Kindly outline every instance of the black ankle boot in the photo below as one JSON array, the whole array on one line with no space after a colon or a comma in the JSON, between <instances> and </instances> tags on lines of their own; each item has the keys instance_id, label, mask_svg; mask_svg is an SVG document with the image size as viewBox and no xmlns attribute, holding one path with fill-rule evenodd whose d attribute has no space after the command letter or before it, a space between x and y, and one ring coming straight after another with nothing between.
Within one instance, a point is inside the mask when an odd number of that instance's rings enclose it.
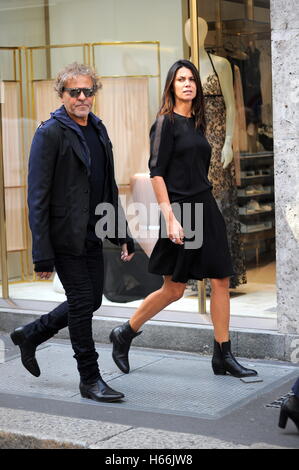
<instances>
[{"instance_id":1,"label":"black ankle boot","mask_svg":"<svg viewBox=\"0 0 299 470\"><path fill-rule=\"evenodd\" d=\"M36 377L40 377L40 369L35 356L36 349L36 345L31 342L25 335L24 331L24 327L17 327L10 335L10 336L14 344L19 346L21 354L21 360L23 365L30 373Z\"/></svg>"},{"instance_id":2,"label":"black ankle boot","mask_svg":"<svg viewBox=\"0 0 299 470\"><path fill-rule=\"evenodd\" d=\"M123 373L129 373L130 369L128 355L131 343L133 338L141 334L141 332L135 332L131 327L129 321L128 321L122 325L115 327L111 332L109 338L113 345L113 349L112 356L114 361L119 368Z\"/></svg>"},{"instance_id":3,"label":"black ankle boot","mask_svg":"<svg viewBox=\"0 0 299 470\"><path fill-rule=\"evenodd\" d=\"M285 428L287 423L288 418L289 418L294 422L299 432L299 398L296 396L292 396L283 401L281 408L279 420L279 427L281 428Z\"/></svg>"},{"instance_id":4,"label":"black ankle boot","mask_svg":"<svg viewBox=\"0 0 299 470\"><path fill-rule=\"evenodd\" d=\"M111 402L118 401L124 398L124 394L113 389L100 377L95 383L91 384L84 384L81 380L79 387L81 395L84 398L93 399L91 400L102 402Z\"/></svg>"},{"instance_id":5,"label":"black ankle boot","mask_svg":"<svg viewBox=\"0 0 299 470\"><path fill-rule=\"evenodd\" d=\"M253 376L258 375L256 371L251 369L247 369L237 362L231 351L231 344L230 340L227 342L219 343L214 340L214 350L212 360L212 367L215 375L225 375L227 372L233 376L238 378L245 377Z\"/></svg>"}]
</instances>

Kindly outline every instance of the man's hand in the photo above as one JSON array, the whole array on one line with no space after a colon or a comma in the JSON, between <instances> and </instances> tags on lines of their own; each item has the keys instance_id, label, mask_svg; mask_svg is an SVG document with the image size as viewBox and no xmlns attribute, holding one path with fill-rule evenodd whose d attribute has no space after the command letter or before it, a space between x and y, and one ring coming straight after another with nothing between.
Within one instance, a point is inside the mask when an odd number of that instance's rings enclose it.
<instances>
[{"instance_id":1,"label":"man's hand","mask_svg":"<svg viewBox=\"0 0 299 470\"><path fill-rule=\"evenodd\" d=\"M127 244L126 243L121 245L121 260L125 262L130 261L133 257L135 253L128 254Z\"/></svg>"},{"instance_id":2,"label":"man's hand","mask_svg":"<svg viewBox=\"0 0 299 470\"><path fill-rule=\"evenodd\" d=\"M50 279L50 278L53 273L54 272L38 272L36 273L38 277L42 280L46 280Z\"/></svg>"}]
</instances>

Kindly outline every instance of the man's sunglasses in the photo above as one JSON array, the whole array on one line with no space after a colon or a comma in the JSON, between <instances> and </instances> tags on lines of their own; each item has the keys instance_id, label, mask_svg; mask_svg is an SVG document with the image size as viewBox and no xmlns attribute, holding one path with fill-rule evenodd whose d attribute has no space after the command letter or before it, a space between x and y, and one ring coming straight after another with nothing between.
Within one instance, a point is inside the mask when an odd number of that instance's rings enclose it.
<instances>
[{"instance_id":1,"label":"man's sunglasses","mask_svg":"<svg viewBox=\"0 0 299 470\"><path fill-rule=\"evenodd\" d=\"M63 90L63 91L67 91L72 98L78 98L80 95L82 91L84 95L86 96L84 97L90 97L94 95L95 93L95 92L94 88L68 88L64 87Z\"/></svg>"}]
</instances>

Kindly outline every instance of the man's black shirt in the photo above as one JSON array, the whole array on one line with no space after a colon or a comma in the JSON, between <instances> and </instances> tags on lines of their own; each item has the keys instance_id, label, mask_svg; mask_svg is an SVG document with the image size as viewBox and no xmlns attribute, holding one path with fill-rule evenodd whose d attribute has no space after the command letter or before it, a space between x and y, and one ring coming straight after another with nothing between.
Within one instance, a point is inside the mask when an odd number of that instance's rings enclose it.
<instances>
[{"instance_id":1,"label":"man's black shirt","mask_svg":"<svg viewBox=\"0 0 299 470\"><path fill-rule=\"evenodd\" d=\"M95 209L97 205L103 201L106 172L106 157L105 150L96 130L90 121L88 121L88 126L80 126L80 127L90 151L90 175L89 179L90 185L90 191L89 220L87 230L87 238L96 241L100 240L95 236L95 225L99 218L99 216L95 215Z\"/></svg>"}]
</instances>

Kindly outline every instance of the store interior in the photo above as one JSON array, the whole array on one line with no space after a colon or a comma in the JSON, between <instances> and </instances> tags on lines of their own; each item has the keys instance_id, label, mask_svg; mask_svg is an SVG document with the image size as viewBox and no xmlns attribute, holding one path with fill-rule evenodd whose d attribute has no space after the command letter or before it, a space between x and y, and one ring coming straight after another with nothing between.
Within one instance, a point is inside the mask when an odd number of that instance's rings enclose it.
<instances>
[{"instance_id":1,"label":"store interior","mask_svg":"<svg viewBox=\"0 0 299 470\"><path fill-rule=\"evenodd\" d=\"M6 236L10 298L15 302L30 300L52 302L64 301L64 294L55 275L51 281L37 281L33 273L30 249L30 233L27 221L26 192L27 162L31 139L37 125L61 104L53 92L53 78L61 66L74 60L92 63L100 72L103 87L97 98L94 111L101 116L108 129L114 148L116 178L124 207L130 207L128 218L131 230L138 245L138 259L143 267L146 280L146 261L154 245L157 234L157 211L155 207L143 221L144 214L137 217L131 203L141 203L149 210L155 200L148 175L147 163L149 152L148 132L156 114L167 70L174 61L181 57L190 58L191 52L187 27L189 15L188 2L175 0L155 1L150 10L147 1L130 0L128 11L124 12L122 2L116 2L108 7L105 1L106 14L114 23L113 32L109 30L101 13L104 2L85 1L98 13L101 28L91 27L75 34L82 10L82 2L74 1L78 8L72 8L73 22L64 30L59 26L71 3L63 0L47 7L48 18L39 2L31 2L26 9L17 1L10 2L11 10L2 6L1 35L1 79L5 94L2 106L2 139L6 217ZM222 173L210 172L216 199L225 217L232 254L237 274L231 282L231 302L232 326L254 328L276 329L275 209L272 119L270 1L263 0L198 1L199 16L208 26L203 48L210 54L217 73L217 61L223 59L230 63L235 106L235 123L233 145L233 160L229 171ZM157 319L205 324L209 322L209 282L190 281L183 298L160 313ZM129 292L124 280L122 301L108 288L102 306L111 307L110 314L126 317L142 300L142 293ZM222 93L220 76L220 88L216 94L210 87L211 83L203 83L206 96L206 105L215 116L215 106L228 107ZM220 161L225 136L225 128L222 124L213 159ZM146 16L155 18L154 26L141 28ZM23 12L23 22L19 32L11 28L17 24ZM122 21L122 15L129 16L129 11L134 17L129 24ZM33 12L38 29L29 31ZM165 32L164 15L168 13L168 25ZM199 61L199 69L204 71L204 62ZM212 147L214 135L212 126L210 132ZM108 251L107 257L116 255Z\"/></svg>"}]
</instances>

